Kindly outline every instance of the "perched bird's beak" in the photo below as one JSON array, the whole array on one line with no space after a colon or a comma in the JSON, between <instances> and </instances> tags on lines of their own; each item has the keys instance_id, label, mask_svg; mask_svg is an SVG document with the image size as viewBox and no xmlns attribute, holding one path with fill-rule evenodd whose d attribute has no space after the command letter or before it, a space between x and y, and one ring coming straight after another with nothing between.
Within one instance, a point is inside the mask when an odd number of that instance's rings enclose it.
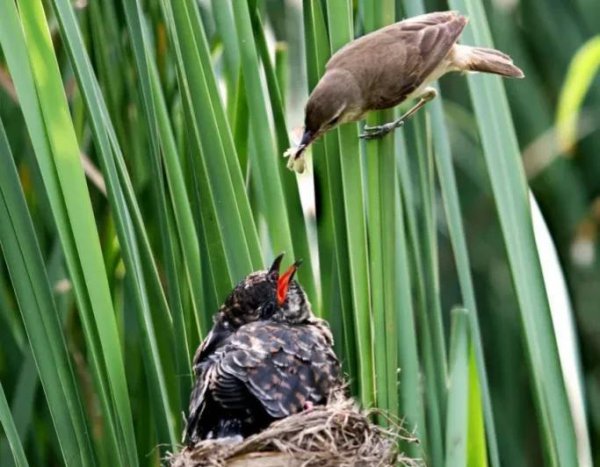
<instances>
[{"instance_id":1,"label":"perched bird's beak","mask_svg":"<svg viewBox=\"0 0 600 467\"><path fill-rule=\"evenodd\" d=\"M314 140L316 135L311 131L307 129L305 129L301 140L299 146L300 148L304 149L310 145L313 141Z\"/></svg>"},{"instance_id":2,"label":"perched bird's beak","mask_svg":"<svg viewBox=\"0 0 600 467\"><path fill-rule=\"evenodd\" d=\"M287 294L290 282L291 282L298 268L301 264L303 260L298 260L287 269L284 274L279 277L277 284L277 301L279 306L282 306L285 301Z\"/></svg>"},{"instance_id":3,"label":"perched bird's beak","mask_svg":"<svg viewBox=\"0 0 600 467\"><path fill-rule=\"evenodd\" d=\"M294 158L298 158L306 149L316 138L316 134L309 130L305 129L301 140L297 148L296 155L295 153Z\"/></svg>"}]
</instances>

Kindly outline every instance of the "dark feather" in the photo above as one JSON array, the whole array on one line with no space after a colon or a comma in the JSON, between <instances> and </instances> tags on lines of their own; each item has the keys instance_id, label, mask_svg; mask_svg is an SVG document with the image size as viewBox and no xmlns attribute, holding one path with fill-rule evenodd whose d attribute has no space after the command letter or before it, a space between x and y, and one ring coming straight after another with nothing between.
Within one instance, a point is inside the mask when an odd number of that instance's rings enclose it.
<instances>
[{"instance_id":1,"label":"dark feather","mask_svg":"<svg viewBox=\"0 0 600 467\"><path fill-rule=\"evenodd\" d=\"M332 348L331 334L327 326L318 319L311 323L299 325L292 325L267 321L257 321L242 326L228 337L213 353L197 364L200 369L191 401L186 438L190 441L218 435L223 418L240 420L239 429L243 436L259 431L272 421L303 410L308 402L315 404L324 403L332 390L340 384L340 366Z\"/></svg>"}]
</instances>

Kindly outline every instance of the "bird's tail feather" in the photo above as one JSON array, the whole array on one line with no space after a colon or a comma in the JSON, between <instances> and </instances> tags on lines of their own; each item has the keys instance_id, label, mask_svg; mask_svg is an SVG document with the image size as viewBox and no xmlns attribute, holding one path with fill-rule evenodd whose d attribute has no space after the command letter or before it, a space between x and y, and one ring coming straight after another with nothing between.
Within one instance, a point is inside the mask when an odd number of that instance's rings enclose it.
<instances>
[{"instance_id":1,"label":"bird's tail feather","mask_svg":"<svg viewBox=\"0 0 600 467\"><path fill-rule=\"evenodd\" d=\"M522 70L513 64L511 57L504 53L494 49L481 47L474 47L462 45L456 45L455 54L455 59L459 69L466 71L484 72L489 73L496 74L507 77L520 78L524 77Z\"/></svg>"}]
</instances>

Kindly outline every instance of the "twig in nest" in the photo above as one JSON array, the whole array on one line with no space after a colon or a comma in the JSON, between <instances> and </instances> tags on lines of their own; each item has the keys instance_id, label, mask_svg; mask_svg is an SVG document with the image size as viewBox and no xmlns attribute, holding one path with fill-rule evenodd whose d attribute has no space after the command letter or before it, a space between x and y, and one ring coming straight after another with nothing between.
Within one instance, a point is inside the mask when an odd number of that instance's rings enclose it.
<instances>
[{"instance_id":1,"label":"twig in nest","mask_svg":"<svg viewBox=\"0 0 600 467\"><path fill-rule=\"evenodd\" d=\"M319 406L273 423L265 430L238 442L226 439L201 441L192 447L185 447L178 453L171 455L168 460L172 467L230 467L319 466L323 467L344 466L393 466L397 465L414 466L423 465L419 460L411 459L399 452L399 441L418 442L415 438L404 432L398 423L388 418L390 428L383 428L370 422L369 417L374 411L361 411L352 400L338 395L325 406Z\"/></svg>"}]
</instances>

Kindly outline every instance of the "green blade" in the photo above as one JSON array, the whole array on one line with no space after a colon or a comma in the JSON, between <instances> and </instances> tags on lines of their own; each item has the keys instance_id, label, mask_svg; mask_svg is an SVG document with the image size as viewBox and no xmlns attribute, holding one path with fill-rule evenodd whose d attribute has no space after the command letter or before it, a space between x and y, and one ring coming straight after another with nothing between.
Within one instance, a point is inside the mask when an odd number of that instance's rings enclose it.
<instances>
[{"instance_id":1,"label":"green blade","mask_svg":"<svg viewBox=\"0 0 600 467\"><path fill-rule=\"evenodd\" d=\"M47 398L50 411L59 438L64 460L70 465L94 465L95 461L87 426L70 362L51 292L49 282L24 197L20 186L17 172L1 120L0 123L0 198L0 213L5 220L0 227L0 242L11 277L33 354Z\"/></svg>"},{"instance_id":2,"label":"green blade","mask_svg":"<svg viewBox=\"0 0 600 467\"><path fill-rule=\"evenodd\" d=\"M407 232L415 282L415 296L416 318L418 325L420 351L425 378L424 393L426 404L428 452L432 463L437 465L443 462L443 409L446 390L446 354L442 339L443 335L437 334L438 339L436 344L435 321L441 319L438 289L435 284L437 270L433 259L437 253L433 252L435 243L430 191L434 182L431 178L431 154L425 129L426 120L417 114L404 129L405 134L400 135L397 148L401 195L405 207Z\"/></svg>"},{"instance_id":3,"label":"green blade","mask_svg":"<svg viewBox=\"0 0 600 467\"><path fill-rule=\"evenodd\" d=\"M450 345L449 368L449 380L446 433L446 447L445 466L467 466L467 452L469 420L468 414L469 404L469 354L468 311L464 309L453 309L453 315L452 332Z\"/></svg>"},{"instance_id":4,"label":"green blade","mask_svg":"<svg viewBox=\"0 0 600 467\"><path fill-rule=\"evenodd\" d=\"M294 252L286 203L285 203L282 183L277 165L283 163L282 158L277 157L269 125L269 119L266 105L267 99L263 92L259 71L258 56L252 30L252 26L248 3L244 1L233 2L233 9L242 69L248 102L248 109L252 116L250 120L250 127L256 148L256 160L250 162L253 172L253 176L257 178L262 206L261 213L265 218L275 252L285 251L293 258Z\"/></svg>"},{"instance_id":5,"label":"green blade","mask_svg":"<svg viewBox=\"0 0 600 467\"><path fill-rule=\"evenodd\" d=\"M424 457L428 444L426 418L425 419L423 396L421 392L422 379L417 340L417 328L415 322L415 309L412 298L413 277L409 266L410 262L403 205L400 197L401 191L397 190L395 195L396 241L396 256L395 297L396 301L394 308L398 314L396 337L398 348L398 362L400 370L399 380L400 406L400 415L404 420L405 428L419 439L421 447L409 442L405 448L409 454L415 457Z\"/></svg>"},{"instance_id":6,"label":"green blade","mask_svg":"<svg viewBox=\"0 0 600 467\"><path fill-rule=\"evenodd\" d=\"M22 24L27 36L26 47L13 2L4 2L2 20L2 43L22 106L58 229L74 287L93 366L95 381L98 386L106 423L108 442L112 450L123 462L136 464L136 457L130 409L119 341L96 229L79 157L79 153L67 107L55 57L50 45L50 39L40 2L26 2L21 6ZM27 56L31 59L32 70L27 62Z\"/></svg>"},{"instance_id":7,"label":"green blade","mask_svg":"<svg viewBox=\"0 0 600 467\"><path fill-rule=\"evenodd\" d=\"M61 30L64 34L91 121L95 139L98 145L104 172L106 176L109 199L115 211L116 227L128 276L127 286L132 287L132 296L134 305L142 332L143 357L148 375L152 382L154 399L153 404L157 411L164 415L156 418L160 443L170 443L173 447L177 442L177 429L175 425L176 415L181 406L168 386L177 382L171 361L172 348L165 349L168 344L161 344L155 328L160 326L163 331L161 336L169 336L170 325L168 317L165 320L166 308L159 306L151 307L146 283L147 279L144 269L144 263L149 266L150 280L159 283L158 275L150 259L149 247L128 176L122 158L114 130L90 65L89 60L84 53L82 40L70 5L62 0L56 0L55 5ZM155 323L156 310L162 314ZM157 324L166 322L167 326Z\"/></svg>"},{"instance_id":8,"label":"green blade","mask_svg":"<svg viewBox=\"0 0 600 467\"><path fill-rule=\"evenodd\" d=\"M377 406L396 416L401 416L398 412L398 380L396 375L398 366L398 346L395 340L397 327L396 320L398 313L394 303L395 283L390 279L396 277L396 245L395 194L398 190L394 151L394 139L393 135L365 144L368 200L367 211L367 227L369 251L369 272L373 290L371 297L374 335L379 336L375 341L375 369L377 396ZM395 2L387 1L368 2L362 3L366 34L395 21ZM374 125L384 123L393 119L393 109L372 114L368 119L368 125Z\"/></svg>"},{"instance_id":9,"label":"green blade","mask_svg":"<svg viewBox=\"0 0 600 467\"><path fill-rule=\"evenodd\" d=\"M485 157L508 255L513 281L518 298L535 390L535 397L541 423L543 439L548 461L554 465L577 465L576 443L572 417L570 413L561 371L545 288L543 282L533 234L526 183L519 157L519 151L505 94L500 78L488 76L468 76L469 86L481 136ZM464 42L484 46L491 46L491 39L483 7L478 0L451 0L452 7L468 13L471 21L463 34Z\"/></svg>"},{"instance_id":10,"label":"green blade","mask_svg":"<svg viewBox=\"0 0 600 467\"><path fill-rule=\"evenodd\" d=\"M466 240L460 207L458 192L450 148L450 141L444 118L441 97L427 105L431 120L435 162L442 194L442 198L455 260L461 292L465 306L470 311L468 315L471 322L471 337L474 348L481 387L482 402L485 417L487 438L491 464L496 467L500 465L492 405L488 379L484 356L482 340L468 253ZM406 11L411 16L425 13L423 2L419 0L406 1Z\"/></svg>"},{"instance_id":11,"label":"green blade","mask_svg":"<svg viewBox=\"0 0 600 467\"><path fill-rule=\"evenodd\" d=\"M354 393L358 393L360 382L357 368L358 357L349 272L349 259L347 253L347 241L345 211L337 207L343 205L343 195L339 171L340 161L337 134L331 133L324 135L323 142L316 141L311 147L312 152L315 193L317 231L319 250L321 285L321 316L330 321L337 344L337 350L341 355L345 370L350 374L350 382ZM331 54L330 46L328 42L324 13L320 1L305 0L303 6L309 88L314 88L325 69L325 64Z\"/></svg>"},{"instance_id":12,"label":"green blade","mask_svg":"<svg viewBox=\"0 0 600 467\"><path fill-rule=\"evenodd\" d=\"M238 280L258 266L257 256L258 242L246 195L230 131L228 127L218 94L209 91L216 89L215 79L207 55L206 41L197 16L196 6L187 0L182 2L161 2L177 56L178 78L184 94L185 106L188 110L191 142L200 154L194 156L193 160L199 180L199 188L206 194L202 203L211 203L212 216L205 216L205 228L210 227L220 235L212 237L224 246L208 252L216 255L211 260L214 278L219 298L223 298L230 288L234 280ZM225 255L227 275L214 273L222 260L219 250Z\"/></svg>"},{"instance_id":13,"label":"green blade","mask_svg":"<svg viewBox=\"0 0 600 467\"><path fill-rule=\"evenodd\" d=\"M301 204L296 178L293 172L289 171L281 157L290 144L286 127L281 88L270 58L263 27L257 8L250 11L256 43L264 69L271 110L273 115L277 145L276 162L282 184L294 250L297 257L303 259L303 266L298 272L299 280L312 303L317 303L316 287L306 227ZM276 48L276 60L282 56L281 51ZM288 70L283 63L278 70Z\"/></svg>"},{"instance_id":14,"label":"green blade","mask_svg":"<svg viewBox=\"0 0 600 467\"><path fill-rule=\"evenodd\" d=\"M27 461L12 415L1 383L0 385L0 423L8 439L15 463L16 467L28 467L29 463Z\"/></svg>"},{"instance_id":15,"label":"green blade","mask_svg":"<svg viewBox=\"0 0 600 467\"><path fill-rule=\"evenodd\" d=\"M349 272L356 338L357 351L360 356L358 363L358 378L360 386L360 398L364 407L372 406L375 400L375 389L371 319L371 308L365 211L365 201L363 195L363 179L356 125L344 125L336 130L339 144L339 154L328 154L328 163L339 164L340 172L330 170L330 177L338 177L342 180L343 204L333 205L334 209L345 210L346 218L345 227L347 238L347 251L342 253L347 255L349 260ZM330 45L333 53L353 38L352 4L346 0L332 0L327 3L327 15L329 23ZM333 158L339 159L339 161L329 161Z\"/></svg>"},{"instance_id":16,"label":"green blade","mask_svg":"<svg viewBox=\"0 0 600 467\"><path fill-rule=\"evenodd\" d=\"M469 355L469 386L468 391L469 395L468 410L467 456L467 465L470 467L487 467L487 450L484 419L484 410L482 402L481 387L474 349L471 344Z\"/></svg>"}]
</instances>

